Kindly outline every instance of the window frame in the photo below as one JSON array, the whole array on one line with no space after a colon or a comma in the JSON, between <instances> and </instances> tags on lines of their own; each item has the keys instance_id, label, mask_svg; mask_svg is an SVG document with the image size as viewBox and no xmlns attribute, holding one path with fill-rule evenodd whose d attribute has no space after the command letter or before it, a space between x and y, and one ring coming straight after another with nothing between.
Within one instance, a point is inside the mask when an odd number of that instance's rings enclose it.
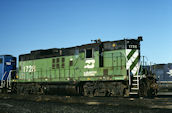
<instances>
[{"instance_id":1,"label":"window frame","mask_svg":"<svg viewBox=\"0 0 172 113\"><path fill-rule=\"evenodd\" d=\"M3 58L0 58L0 64L4 63L3 62Z\"/></svg>"},{"instance_id":2,"label":"window frame","mask_svg":"<svg viewBox=\"0 0 172 113\"><path fill-rule=\"evenodd\" d=\"M93 59L94 57L94 48L89 48L85 49L85 59ZM88 58L87 57L87 50L90 49L92 50L92 57Z\"/></svg>"}]
</instances>

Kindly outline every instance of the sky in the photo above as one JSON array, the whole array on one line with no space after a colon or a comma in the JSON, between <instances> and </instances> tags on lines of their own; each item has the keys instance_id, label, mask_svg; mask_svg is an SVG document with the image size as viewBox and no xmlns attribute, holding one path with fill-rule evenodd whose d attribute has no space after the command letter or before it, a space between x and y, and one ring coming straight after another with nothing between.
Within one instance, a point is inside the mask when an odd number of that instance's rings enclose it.
<instances>
[{"instance_id":1,"label":"sky","mask_svg":"<svg viewBox=\"0 0 172 113\"><path fill-rule=\"evenodd\" d=\"M111 41L118 40L126 38L136 38L139 36L143 36L143 42L141 42L141 55L146 56L147 62L156 63L172 63L172 0L0 0L0 54L10 54L17 57L21 54L25 54L30 52L32 50L42 49L57 48L62 48L85 44L90 43L92 40L100 38L103 41Z\"/></svg>"}]
</instances>

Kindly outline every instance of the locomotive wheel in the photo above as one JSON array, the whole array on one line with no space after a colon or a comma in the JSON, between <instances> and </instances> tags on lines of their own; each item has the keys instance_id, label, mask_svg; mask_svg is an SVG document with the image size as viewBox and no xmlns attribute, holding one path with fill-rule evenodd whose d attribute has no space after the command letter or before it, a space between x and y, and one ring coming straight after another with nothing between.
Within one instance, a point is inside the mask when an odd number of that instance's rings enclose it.
<instances>
[{"instance_id":1,"label":"locomotive wheel","mask_svg":"<svg viewBox=\"0 0 172 113\"><path fill-rule=\"evenodd\" d=\"M83 87L84 91L84 96L93 97L94 88L94 84L92 83L86 83L86 85L85 83Z\"/></svg>"},{"instance_id":2,"label":"locomotive wheel","mask_svg":"<svg viewBox=\"0 0 172 113\"><path fill-rule=\"evenodd\" d=\"M106 88L104 83L96 83L95 86L94 96L107 96L107 88Z\"/></svg>"},{"instance_id":3,"label":"locomotive wheel","mask_svg":"<svg viewBox=\"0 0 172 113\"><path fill-rule=\"evenodd\" d=\"M147 97L147 93L148 95L147 91L147 89L148 91L147 86L145 81L141 81L139 87L140 85L139 96L142 97Z\"/></svg>"},{"instance_id":4,"label":"locomotive wheel","mask_svg":"<svg viewBox=\"0 0 172 113\"><path fill-rule=\"evenodd\" d=\"M124 95L122 96L127 97L129 97L130 93L129 95L129 89L125 88L124 89Z\"/></svg>"},{"instance_id":5,"label":"locomotive wheel","mask_svg":"<svg viewBox=\"0 0 172 113\"><path fill-rule=\"evenodd\" d=\"M140 83L139 87L140 85L139 96L144 97L153 97L155 95L155 91L151 88L152 80L151 80L147 78L145 79L144 79L140 81Z\"/></svg>"},{"instance_id":6,"label":"locomotive wheel","mask_svg":"<svg viewBox=\"0 0 172 113\"><path fill-rule=\"evenodd\" d=\"M112 88L110 90L110 96L124 96L125 92L125 85L121 84L123 83L118 82L116 83L111 84Z\"/></svg>"},{"instance_id":7,"label":"locomotive wheel","mask_svg":"<svg viewBox=\"0 0 172 113\"><path fill-rule=\"evenodd\" d=\"M94 83L88 82L90 83L85 83L83 86L83 92L84 96L90 96L88 97L99 96L121 96L128 95L126 94L128 90L127 89L126 85L122 84L124 83L118 82L98 82Z\"/></svg>"},{"instance_id":8,"label":"locomotive wheel","mask_svg":"<svg viewBox=\"0 0 172 113\"><path fill-rule=\"evenodd\" d=\"M13 94L17 94L17 84L15 83L12 84L12 89L11 90Z\"/></svg>"},{"instance_id":9,"label":"locomotive wheel","mask_svg":"<svg viewBox=\"0 0 172 113\"><path fill-rule=\"evenodd\" d=\"M117 95L122 96L124 96L124 91L125 93L124 89L124 85L122 83L118 83L117 86Z\"/></svg>"}]
</instances>

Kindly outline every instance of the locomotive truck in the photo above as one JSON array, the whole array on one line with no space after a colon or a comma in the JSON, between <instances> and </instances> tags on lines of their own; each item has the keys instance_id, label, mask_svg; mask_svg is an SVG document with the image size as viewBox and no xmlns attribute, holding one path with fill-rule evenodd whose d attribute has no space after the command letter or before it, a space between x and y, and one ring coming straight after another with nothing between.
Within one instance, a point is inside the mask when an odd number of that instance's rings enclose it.
<instances>
[{"instance_id":1,"label":"locomotive truck","mask_svg":"<svg viewBox=\"0 0 172 113\"><path fill-rule=\"evenodd\" d=\"M12 92L22 94L20 93L29 94L60 94L73 95L96 96L127 96L131 95L148 96L152 96L156 95L157 90L157 86L156 81L152 75L148 75L142 74L141 68L140 55L140 42L142 41L142 37L138 37L138 39L126 39L114 41L106 41L102 42L100 39L96 40L92 43L73 47L67 48L56 48L44 50L34 50L27 54L23 54L19 56L19 63L18 72L17 76L12 79Z\"/></svg>"}]
</instances>

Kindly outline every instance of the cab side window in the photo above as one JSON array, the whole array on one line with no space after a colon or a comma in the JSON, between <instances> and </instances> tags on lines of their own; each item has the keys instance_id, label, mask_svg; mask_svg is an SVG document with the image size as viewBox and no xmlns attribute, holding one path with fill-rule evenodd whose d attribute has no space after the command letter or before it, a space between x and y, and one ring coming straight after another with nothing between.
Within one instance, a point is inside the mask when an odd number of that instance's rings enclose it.
<instances>
[{"instance_id":1,"label":"cab side window","mask_svg":"<svg viewBox=\"0 0 172 113\"><path fill-rule=\"evenodd\" d=\"M89 58L93 58L93 49L86 49L85 54L86 52L86 56L84 57Z\"/></svg>"},{"instance_id":2,"label":"cab side window","mask_svg":"<svg viewBox=\"0 0 172 113\"><path fill-rule=\"evenodd\" d=\"M0 64L3 63L3 59L1 57L0 60Z\"/></svg>"}]
</instances>

